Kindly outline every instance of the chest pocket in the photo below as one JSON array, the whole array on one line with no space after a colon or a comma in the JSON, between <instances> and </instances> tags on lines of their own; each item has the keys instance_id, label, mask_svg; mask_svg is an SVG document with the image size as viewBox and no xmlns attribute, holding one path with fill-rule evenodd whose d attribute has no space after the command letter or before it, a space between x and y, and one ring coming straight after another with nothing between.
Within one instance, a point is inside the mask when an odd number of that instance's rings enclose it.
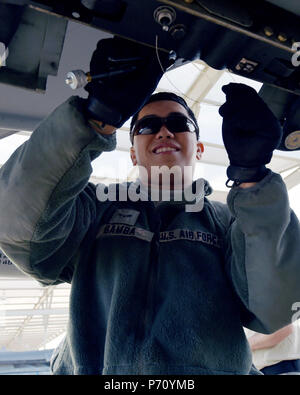
<instances>
[{"instance_id":1,"label":"chest pocket","mask_svg":"<svg viewBox=\"0 0 300 395\"><path fill-rule=\"evenodd\" d=\"M135 224L140 213L139 211L130 209L117 209L114 213L109 221L110 225L115 223L122 224L133 225Z\"/></svg>"}]
</instances>

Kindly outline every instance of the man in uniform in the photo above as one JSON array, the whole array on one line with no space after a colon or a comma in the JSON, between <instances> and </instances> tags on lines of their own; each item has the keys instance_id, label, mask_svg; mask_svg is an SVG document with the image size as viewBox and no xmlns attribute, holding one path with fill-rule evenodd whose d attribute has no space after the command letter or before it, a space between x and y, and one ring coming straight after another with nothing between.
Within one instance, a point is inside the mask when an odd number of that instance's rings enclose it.
<instances>
[{"instance_id":1,"label":"man in uniform","mask_svg":"<svg viewBox=\"0 0 300 395\"><path fill-rule=\"evenodd\" d=\"M223 138L230 162L227 173L233 185L229 193L227 205L209 200L211 189L207 181L197 183L184 168L194 168L195 161L201 159L203 145L198 141L199 131L196 119L183 99L171 93L152 95L163 73L153 51L140 45L115 38L100 41L91 61L91 75L99 74L106 70L109 59L127 56L143 58L143 65L130 73L112 77L100 83L93 81L87 87L89 96L87 100L72 96L39 125L27 142L20 146L2 168L0 174L0 248L19 268L45 285L53 285L65 281L72 283L69 324L66 337L53 356L52 371L57 374L253 374L251 352L242 327L247 327L257 332L270 333L291 322L293 303L300 300L299 276L300 272L300 229L298 219L290 208L285 184L279 175L266 168L281 137L280 127L275 117L253 89L240 83L223 86L227 102L219 109L223 119ZM101 184L96 186L88 182L92 171L91 162L102 153L114 150L116 145L116 130L133 115L130 136L133 145L130 152L133 163L144 170L137 183L125 183L116 185L118 194L136 186L140 199L123 199L100 201L98 192L105 189ZM156 188L161 192L164 187L160 180L154 184L151 169L155 166L182 171L182 187L173 181L169 183L170 199L151 200L148 193ZM187 199L184 191L202 185L194 200ZM198 210L186 210L195 203Z\"/></svg>"}]
</instances>

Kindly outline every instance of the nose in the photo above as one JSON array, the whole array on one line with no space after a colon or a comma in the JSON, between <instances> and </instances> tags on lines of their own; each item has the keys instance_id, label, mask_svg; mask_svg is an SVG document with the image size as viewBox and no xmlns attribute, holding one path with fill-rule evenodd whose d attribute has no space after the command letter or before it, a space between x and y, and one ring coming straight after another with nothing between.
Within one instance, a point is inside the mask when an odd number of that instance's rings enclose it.
<instances>
[{"instance_id":1,"label":"nose","mask_svg":"<svg viewBox=\"0 0 300 395\"><path fill-rule=\"evenodd\" d=\"M156 139L167 138L174 138L174 134L168 130L168 129L164 124L156 135L155 134Z\"/></svg>"}]
</instances>

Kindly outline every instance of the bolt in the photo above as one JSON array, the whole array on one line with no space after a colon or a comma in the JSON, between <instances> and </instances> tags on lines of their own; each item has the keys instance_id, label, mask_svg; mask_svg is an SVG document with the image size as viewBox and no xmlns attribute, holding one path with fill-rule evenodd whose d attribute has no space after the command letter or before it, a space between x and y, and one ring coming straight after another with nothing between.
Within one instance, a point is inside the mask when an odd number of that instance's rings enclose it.
<instances>
[{"instance_id":1,"label":"bolt","mask_svg":"<svg viewBox=\"0 0 300 395\"><path fill-rule=\"evenodd\" d=\"M79 13L74 11L73 13L72 11L72 16L77 19L81 18L80 17L80 14Z\"/></svg>"},{"instance_id":2,"label":"bolt","mask_svg":"<svg viewBox=\"0 0 300 395\"><path fill-rule=\"evenodd\" d=\"M270 27L266 26L264 29L264 32L266 36L271 37L274 33L273 29Z\"/></svg>"},{"instance_id":3,"label":"bolt","mask_svg":"<svg viewBox=\"0 0 300 395\"><path fill-rule=\"evenodd\" d=\"M279 33L278 37L277 37L280 42L284 42L287 41L287 37L285 33Z\"/></svg>"},{"instance_id":4,"label":"bolt","mask_svg":"<svg viewBox=\"0 0 300 395\"><path fill-rule=\"evenodd\" d=\"M153 17L154 15L154 20L161 25L164 31L168 31L170 26L176 18L176 13L174 9L170 7L163 6L159 6L154 12Z\"/></svg>"},{"instance_id":5,"label":"bolt","mask_svg":"<svg viewBox=\"0 0 300 395\"><path fill-rule=\"evenodd\" d=\"M177 55L175 51L173 50L172 49L169 53L169 60L174 60L175 61L177 57Z\"/></svg>"},{"instance_id":6,"label":"bolt","mask_svg":"<svg viewBox=\"0 0 300 395\"><path fill-rule=\"evenodd\" d=\"M186 34L186 29L184 25L174 25L176 26L172 26L170 30L170 33L173 38L177 40L184 38L184 37Z\"/></svg>"}]
</instances>

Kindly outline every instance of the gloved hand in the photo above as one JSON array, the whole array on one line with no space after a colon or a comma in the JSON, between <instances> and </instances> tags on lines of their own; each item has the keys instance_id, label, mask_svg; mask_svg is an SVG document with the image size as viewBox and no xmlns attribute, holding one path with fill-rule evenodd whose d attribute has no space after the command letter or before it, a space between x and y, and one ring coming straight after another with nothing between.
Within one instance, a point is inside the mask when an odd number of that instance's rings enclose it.
<instances>
[{"instance_id":1,"label":"gloved hand","mask_svg":"<svg viewBox=\"0 0 300 395\"><path fill-rule=\"evenodd\" d=\"M226 96L226 102L220 107L219 112L223 119L222 132L224 144L228 154L230 165L227 169L227 175L229 179L234 181L234 186L244 182L258 182L269 172L265 165L270 162L274 149L276 149L281 140L282 130L280 123L266 104L259 96L253 88L243 84L235 83L231 83L222 87L222 89Z\"/></svg>"},{"instance_id":2,"label":"gloved hand","mask_svg":"<svg viewBox=\"0 0 300 395\"><path fill-rule=\"evenodd\" d=\"M91 81L85 88L89 93L87 108L90 117L116 127L120 127L136 112L142 107L146 100L153 92L156 88L163 74L163 70L158 61L155 49L131 41L116 37L113 38L100 40L90 62L90 73L92 76L122 68L135 65L136 69L132 71L117 75L113 75L100 80ZM160 53L159 56L164 70L172 63L166 53ZM126 59L131 59L138 58L133 62L127 62Z\"/></svg>"}]
</instances>

